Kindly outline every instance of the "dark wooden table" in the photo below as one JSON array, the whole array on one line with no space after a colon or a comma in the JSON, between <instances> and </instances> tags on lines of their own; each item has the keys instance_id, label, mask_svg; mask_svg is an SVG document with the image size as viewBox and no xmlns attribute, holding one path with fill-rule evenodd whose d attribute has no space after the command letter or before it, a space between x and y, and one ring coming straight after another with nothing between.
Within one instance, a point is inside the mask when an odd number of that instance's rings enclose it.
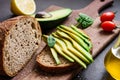
<instances>
[{"instance_id":1,"label":"dark wooden table","mask_svg":"<svg viewBox=\"0 0 120 80\"><path fill-rule=\"evenodd\" d=\"M113 45L115 41L114 39L102 52L101 50L101 53L97 56L96 57L93 63L89 65L87 69L85 70L84 70L78 74L72 79L74 80L115 80L108 74L110 73L107 73L104 67L104 57L107 52ZM37 7L37 11L35 12L41 11L45 9L51 5L54 5L52 4L64 7L68 7L72 9L76 9L80 8L79 9L84 7L88 5L92 0L50 0L52 1L48 0L35 0L36 2ZM10 0L0 0L0 21L2 21L12 17L13 16L10 10ZM120 22L120 9L119 4L120 6L120 0L114 0L114 1L113 5L108 7L100 12L100 14L107 11L117 11L116 15L115 20L119 20Z\"/></svg>"}]
</instances>

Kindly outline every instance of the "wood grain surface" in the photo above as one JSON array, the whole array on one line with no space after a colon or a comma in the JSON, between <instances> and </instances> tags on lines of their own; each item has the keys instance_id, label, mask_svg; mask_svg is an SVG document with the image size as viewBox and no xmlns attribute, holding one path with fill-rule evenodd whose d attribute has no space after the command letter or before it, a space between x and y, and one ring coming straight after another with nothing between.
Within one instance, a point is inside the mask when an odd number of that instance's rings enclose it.
<instances>
[{"instance_id":1,"label":"wood grain surface","mask_svg":"<svg viewBox=\"0 0 120 80\"><path fill-rule=\"evenodd\" d=\"M113 0L106 0L102 1L98 0L94 0L94 1L84 8L83 8L79 10L73 10L72 14L68 17L68 18L63 24L68 26L72 24L76 24L75 18L77 17L79 13L84 13L92 17L93 19L94 17L94 23L88 28L83 30L90 36L90 37L92 41L93 45L93 54L92 52L93 57L94 57L100 53L100 51L106 47L108 43L110 43L118 34L120 30L118 29L117 29L112 32L104 32L100 27L100 23L99 16L98 12L103 8L107 6L112 4L113 2ZM36 53L23 70L20 71L19 74L12 78L10 79L15 80L69 80L77 73L82 69L80 68L76 70L73 70L67 73L61 74L50 74L45 72L41 70L40 69L37 64L35 60L37 54L41 54L39 53L45 48L46 44L42 41L40 46L37 52ZM63 8L58 6L53 5L49 7L45 10L47 11L50 12L48 11L52 11ZM116 21L114 22L118 25L120 25L120 21Z\"/></svg>"}]
</instances>

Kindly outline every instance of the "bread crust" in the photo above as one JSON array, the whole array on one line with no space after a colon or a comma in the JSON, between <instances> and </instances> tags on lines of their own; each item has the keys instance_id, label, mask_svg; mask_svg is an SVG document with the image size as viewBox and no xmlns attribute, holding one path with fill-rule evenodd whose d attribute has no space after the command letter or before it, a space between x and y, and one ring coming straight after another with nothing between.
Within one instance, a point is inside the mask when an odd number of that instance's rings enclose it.
<instances>
[{"instance_id":1,"label":"bread crust","mask_svg":"<svg viewBox=\"0 0 120 80\"><path fill-rule=\"evenodd\" d=\"M7 74L4 67L5 67L3 64L4 60L3 59L3 50L5 43L4 45L5 39L5 38L9 33L10 30L13 26L14 25L18 22L19 22L19 20L23 19L32 18L33 19L36 21L36 26L38 26L38 30L40 34L41 37L42 33L42 32L39 24L35 19L36 18L33 18L29 16L19 16L17 17L11 18L0 23L0 75L7 75L11 77L15 76L17 73L13 75ZM40 36L40 40L41 42L41 38ZM28 61L29 61L29 60L28 59ZM27 62L26 61L26 63L27 63ZM25 66L25 65L24 64L24 66Z\"/></svg>"},{"instance_id":2,"label":"bread crust","mask_svg":"<svg viewBox=\"0 0 120 80\"><path fill-rule=\"evenodd\" d=\"M4 21L0 23L0 73L1 75L7 75L4 70L4 67L3 67L3 52L2 52L3 51L3 47L4 47L5 35L6 35L6 33L8 33L8 30L10 29L12 24L15 23L15 21L18 19L15 20L15 17L14 20L13 19L10 20L10 19L6 21ZM9 27L7 27L8 25ZM15 21L14 20L15 20ZM12 21L12 22L11 21Z\"/></svg>"}]
</instances>

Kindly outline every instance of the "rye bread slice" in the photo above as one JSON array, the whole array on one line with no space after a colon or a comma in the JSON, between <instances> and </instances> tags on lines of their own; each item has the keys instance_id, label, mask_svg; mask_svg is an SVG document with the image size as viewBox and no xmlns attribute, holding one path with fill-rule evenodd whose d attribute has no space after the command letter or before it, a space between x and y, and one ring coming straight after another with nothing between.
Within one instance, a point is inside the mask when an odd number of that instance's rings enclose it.
<instances>
[{"instance_id":1,"label":"rye bread slice","mask_svg":"<svg viewBox=\"0 0 120 80\"><path fill-rule=\"evenodd\" d=\"M61 62L61 64L57 65L53 57L49 47L46 45L46 46L38 56L37 54L36 60L41 70L43 70L49 73L61 73L66 71L70 71L72 69L76 69L74 68L78 67L77 63L73 63L69 61L62 56L58 54L58 56Z\"/></svg>"},{"instance_id":2,"label":"rye bread slice","mask_svg":"<svg viewBox=\"0 0 120 80\"><path fill-rule=\"evenodd\" d=\"M39 45L41 40L41 29L38 22L33 18L29 16L20 16L18 17L12 18L7 20L0 23L0 74L5 75L7 75L11 77L15 76L28 62L32 57Z\"/></svg>"}]
</instances>

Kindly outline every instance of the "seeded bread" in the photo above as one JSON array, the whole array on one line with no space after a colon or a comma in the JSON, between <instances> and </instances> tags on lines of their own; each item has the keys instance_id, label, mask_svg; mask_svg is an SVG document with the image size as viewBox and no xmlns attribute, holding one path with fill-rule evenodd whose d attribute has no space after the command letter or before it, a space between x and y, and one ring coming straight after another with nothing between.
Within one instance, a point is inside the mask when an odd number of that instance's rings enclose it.
<instances>
[{"instance_id":1,"label":"seeded bread","mask_svg":"<svg viewBox=\"0 0 120 80\"><path fill-rule=\"evenodd\" d=\"M38 54L36 60L41 69L47 72L52 73L61 73L67 71L69 71L74 68L75 69L78 65L75 63L70 62L63 57L64 56L58 55L58 56L61 62L61 64L57 65L53 57L49 47L47 45L39 55Z\"/></svg>"},{"instance_id":2,"label":"seeded bread","mask_svg":"<svg viewBox=\"0 0 120 80\"><path fill-rule=\"evenodd\" d=\"M38 23L35 19L36 18L34 18L27 16L20 16L18 17L12 18L7 20L0 23L0 74L5 75L7 75L11 77L15 76L28 62L31 58L33 54L34 54L40 43L41 39L41 33L42 35L40 27Z\"/></svg>"}]
</instances>

